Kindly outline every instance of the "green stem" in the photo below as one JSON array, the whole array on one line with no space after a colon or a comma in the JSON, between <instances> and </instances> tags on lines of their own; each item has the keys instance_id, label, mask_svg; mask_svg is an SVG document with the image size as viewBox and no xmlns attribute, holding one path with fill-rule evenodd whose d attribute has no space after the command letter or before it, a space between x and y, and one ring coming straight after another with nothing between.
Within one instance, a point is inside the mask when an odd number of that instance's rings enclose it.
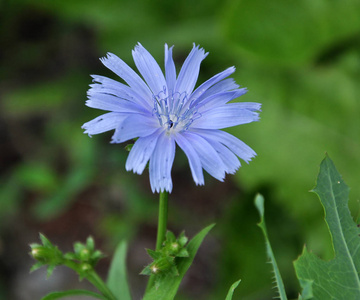
<instances>
[{"instance_id":1,"label":"green stem","mask_svg":"<svg viewBox=\"0 0 360 300\"><path fill-rule=\"evenodd\" d=\"M167 228L168 206L168 192L165 191L160 193L159 198L159 207L158 226L157 235L156 246L156 250L159 250L164 242ZM154 275L151 275L148 282L145 293L149 291L152 286L153 286L155 278Z\"/></svg>"},{"instance_id":2,"label":"green stem","mask_svg":"<svg viewBox=\"0 0 360 300\"><path fill-rule=\"evenodd\" d=\"M159 250L164 242L167 228L168 207L168 192L165 191L160 193L159 198L159 209L158 224L157 237L156 246L156 250Z\"/></svg>"},{"instance_id":3,"label":"green stem","mask_svg":"<svg viewBox=\"0 0 360 300\"><path fill-rule=\"evenodd\" d=\"M118 300L113 294L104 282L98 275L92 267L90 270L86 272L84 277L100 291L102 295L106 297L109 300ZM68 260L66 260L63 264L72 269L76 272L81 276L84 272L81 272L81 265L75 262Z\"/></svg>"},{"instance_id":4,"label":"green stem","mask_svg":"<svg viewBox=\"0 0 360 300\"><path fill-rule=\"evenodd\" d=\"M112 300L117 300L117 299L110 290L104 282L98 275L94 270L93 270L89 272L87 277L86 278L103 294L107 299Z\"/></svg>"}]
</instances>

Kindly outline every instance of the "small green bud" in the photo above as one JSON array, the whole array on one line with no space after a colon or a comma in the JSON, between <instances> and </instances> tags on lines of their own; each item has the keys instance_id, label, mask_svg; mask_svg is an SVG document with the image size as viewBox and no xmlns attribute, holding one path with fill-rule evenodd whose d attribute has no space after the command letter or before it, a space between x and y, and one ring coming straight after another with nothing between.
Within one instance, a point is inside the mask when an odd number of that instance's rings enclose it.
<instances>
[{"instance_id":1,"label":"small green bud","mask_svg":"<svg viewBox=\"0 0 360 300\"><path fill-rule=\"evenodd\" d=\"M42 250L40 247L38 248L33 248L31 251L31 255L34 259L38 260L42 258L43 257Z\"/></svg>"},{"instance_id":2,"label":"small green bud","mask_svg":"<svg viewBox=\"0 0 360 300\"><path fill-rule=\"evenodd\" d=\"M175 242L170 245L170 250L174 251L172 252L177 252L179 250L180 246L177 242Z\"/></svg>"},{"instance_id":3,"label":"small green bud","mask_svg":"<svg viewBox=\"0 0 360 300\"><path fill-rule=\"evenodd\" d=\"M88 261L90 258L90 251L87 249L85 248L81 250L79 254L80 260L83 261Z\"/></svg>"},{"instance_id":4,"label":"small green bud","mask_svg":"<svg viewBox=\"0 0 360 300\"><path fill-rule=\"evenodd\" d=\"M54 246L48 247L37 245L30 245L32 249L31 250L30 255L35 259L40 262L44 264L54 264L56 265L61 264L62 260L62 253L55 247Z\"/></svg>"},{"instance_id":5,"label":"small green bud","mask_svg":"<svg viewBox=\"0 0 360 300\"><path fill-rule=\"evenodd\" d=\"M156 274L160 271L160 270L157 265L156 263L155 263L151 265L150 268L151 273Z\"/></svg>"},{"instance_id":6,"label":"small green bud","mask_svg":"<svg viewBox=\"0 0 360 300\"><path fill-rule=\"evenodd\" d=\"M87 272L91 270L92 270L92 266L91 265L87 263L83 263L82 265L81 263L81 269L83 272Z\"/></svg>"},{"instance_id":7,"label":"small green bud","mask_svg":"<svg viewBox=\"0 0 360 300\"><path fill-rule=\"evenodd\" d=\"M157 260L152 264L150 266L152 273L157 274L157 273L166 271L172 267L174 258L172 257L164 257Z\"/></svg>"}]
</instances>

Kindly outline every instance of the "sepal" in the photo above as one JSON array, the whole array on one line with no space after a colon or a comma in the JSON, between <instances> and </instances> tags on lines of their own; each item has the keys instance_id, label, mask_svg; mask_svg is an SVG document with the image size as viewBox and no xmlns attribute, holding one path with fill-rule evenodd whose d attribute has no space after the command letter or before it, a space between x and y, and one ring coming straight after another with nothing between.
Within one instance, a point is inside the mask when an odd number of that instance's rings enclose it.
<instances>
[{"instance_id":1,"label":"sepal","mask_svg":"<svg viewBox=\"0 0 360 300\"><path fill-rule=\"evenodd\" d=\"M40 234L40 238L42 242L42 245L36 243L30 244L31 251L30 254L37 262L31 267L30 271L32 272L38 269L43 266L47 265L47 278L51 275L55 267L64 263L64 258L62 252L47 239L44 235Z\"/></svg>"},{"instance_id":2,"label":"sepal","mask_svg":"<svg viewBox=\"0 0 360 300\"><path fill-rule=\"evenodd\" d=\"M140 274L145 275L167 276L178 276L179 274L176 263L176 258L180 258L189 257L189 254L185 246L188 240L183 231L178 238L170 231L167 231L165 240L162 246L159 250L155 250L147 249L146 250L149 255L154 261L144 268Z\"/></svg>"}]
</instances>

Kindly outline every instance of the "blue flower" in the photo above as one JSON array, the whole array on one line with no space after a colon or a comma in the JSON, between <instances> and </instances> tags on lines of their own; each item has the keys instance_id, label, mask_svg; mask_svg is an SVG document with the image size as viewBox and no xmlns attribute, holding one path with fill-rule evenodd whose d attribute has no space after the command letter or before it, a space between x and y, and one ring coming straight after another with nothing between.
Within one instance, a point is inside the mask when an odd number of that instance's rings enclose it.
<instances>
[{"instance_id":1,"label":"blue flower","mask_svg":"<svg viewBox=\"0 0 360 300\"><path fill-rule=\"evenodd\" d=\"M102 76L92 75L93 81L88 92L87 106L108 112L86 123L82 127L88 135L98 134L115 129L111 143L120 143L137 138L126 161L126 170L142 174L149 160L150 183L153 192L172 191L171 171L175 155L176 143L187 156L194 181L198 185L204 185L203 168L216 179L223 181L226 173L234 174L240 166L239 158L248 163L256 154L250 147L232 135L219 129L258 121L261 104L252 102L232 103L228 102L246 93L246 89L238 86L233 79L227 78L236 70L233 66L209 79L194 90L202 60L208 55L203 49L194 45L177 76L172 54L172 47L165 46L165 76L156 61L146 49L139 43L132 52L134 61L143 79L123 61L111 52L100 60L103 64L126 82L126 84Z\"/></svg>"}]
</instances>

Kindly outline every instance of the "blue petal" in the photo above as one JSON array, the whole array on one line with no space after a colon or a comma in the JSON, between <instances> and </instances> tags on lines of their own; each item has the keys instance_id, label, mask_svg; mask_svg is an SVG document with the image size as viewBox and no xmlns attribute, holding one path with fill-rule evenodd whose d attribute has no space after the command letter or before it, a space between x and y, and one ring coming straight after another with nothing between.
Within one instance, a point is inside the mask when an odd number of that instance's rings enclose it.
<instances>
[{"instance_id":1,"label":"blue petal","mask_svg":"<svg viewBox=\"0 0 360 300\"><path fill-rule=\"evenodd\" d=\"M152 91L154 95L158 95L162 91L164 91L164 86L166 90L166 82L163 74L158 64L149 52L139 43L132 52L134 61L138 69L148 85Z\"/></svg>"},{"instance_id":2,"label":"blue petal","mask_svg":"<svg viewBox=\"0 0 360 300\"><path fill-rule=\"evenodd\" d=\"M134 138L139 137L143 137L151 134L159 128L159 123L154 117L150 116L134 114L128 114L126 119L117 127L111 141L113 143L121 143Z\"/></svg>"},{"instance_id":3,"label":"blue petal","mask_svg":"<svg viewBox=\"0 0 360 300\"><path fill-rule=\"evenodd\" d=\"M111 111L118 112L149 114L152 113L136 103L108 94L104 94L95 92L90 90L88 93L89 98L86 102L86 105L93 108Z\"/></svg>"},{"instance_id":4,"label":"blue petal","mask_svg":"<svg viewBox=\"0 0 360 300\"><path fill-rule=\"evenodd\" d=\"M199 46L195 47L195 44L192 50L186 59L182 67L178 76L177 81L175 85L175 91L181 93L186 92L189 97L192 92L194 88L199 75L200 65L202 60L209 54L204 52L204 49L199 49Z\"/></svg>"},{"instance_id":5,"label":"blue petal","mask_svg":"<svg viewBox=\"0 0 360 300\"><path fill-rule=\"evenodd\" d=\"M150 159L149 169L150 175L150 181L151 187L153 192L161 192L165 191L172 192L172 187L171 170L173 163L175 155L175 142L173 138L165 134L161 134L158 139L156 146Z\"/></svg>"},{"instance_id":6,"label":"blue petal","mask_svg":"<svg viewBox=\"0 0 360 300\"><path fill-rule=\"evenodd\" d=\"M190 101L194 100L197 101L198 101L199 97L203 95L210 87L227 77L234 73L235 69L234 67L231 67L214 76L202 84L195 90L191 96Z\"/></svg>"},{"instance_id":7,"label":"blue petal","mask_svg":"<svg viewBox=\"0 0 360 300\"><path fill-rule=\"evenodd\" d=\"M136 103L143 106L149 110L152 110L153 106L152 100L150 103L148 96L146 99L140 94L134 90L130 87L117 81L103 76L95 75L91 75L93 82L98 82L94 84L91 84L89 92L94 92L99 93L110 94Z\"/></svg>"},{"instance_id":8,"label":"blue petal","mask_svg":"<svg viewBox=\"0 0 360 300\"><path fill-rule=\"evenodd\" d=\"M197 153L190 142L185 138L184 138L182 134L179 134L175 135L175 141L184 152L188 159L193 178L196 184L199 185L204 185L204 178L202 168L201 161L198 154Z\"/></svg>"},{"instance_id":9,"label":"blue petal","mask_svg":"<svg viewBox=\"0 0 360 300\"><path fill-rule=\"evenodd\" d=\"M84 133L86 133L90 135L102 133L116 128L125 120L128 115L129 114L126 114L111 112L102 115L90 121L83 124L82 128L85 129Z\"/></svg>"},{"instance_id":10,"label":"blue petal","mask_svg":"<svg viewBox=\"0 0 360 300\"><path fill-rule=\"evenodd\" d=\"M223 162L214 148L203 138L199 135L195 133L187 131L182 133L183 137L187 139L189 143L190 143L197 153L200 160L203 168L212 176L217 179L221 181L225 178L225 172L226 168Z\"/></svg>"},{"instance_id":11,"label":"blue petal","mask_svg":"<svg viewBox=\"0 0 360 300\"><path fill-rule=\"evenodd\" d=\"M195 132L210 141L216 141L221 143L232 151L236 155L247 163L257 154L250 147L240 140L234 136L224 131L218 130L201 130L196 129Z\"/></svg>"},{"instance_id":12,"label":"blue petal","mask_svg":"<svg viewBox=\"0 0 360 300\"><path fill-rule=\"evenodd\" d=\"M212 95L220 93L234 90L239 88L239 84L238 86L233 78L227 78L229 79L225 79L217 83L211 87L203 94L198 98L203 99L204 99Z\"/></svg>"},{"instance_id":13,"label":"blue petal","mask_svg":"<svg viewBox=\"0 0 360 300\"><path fill-rule=\"evenodd\" d=\"M174 87L176 82L176 70L172 55L172 52L173 46L169 48L167 44L165 44L165 73L167 86L169 91L174 91Z\"/></svg>"},{"instance_id":14,"label":"blue petal","mask_svg":"<svg viewBox=\"0 0 360 300\"><path fill-rule=\"evenodd\" d=\"M128 157L126 163L126 167L125 165L127 171L133 170L133 172L141 175L154 150L159 136L160 129L159 129L150 135L145 137L141 137L136 141L131 150Z\"/></svg>"},{"instance_id":15,"label":"blue petal","mask_svg":"<svg viewBox=\"0 0 360 300\"><path fill-rule=\"evenodd\" d=\"M238 89L236 90L223 92L211 95L201 100L200 104L199 102L198 104L196 100L192 105L193 106L197 105L197 111L201 113L203 113L207 111L208 110L219 107L224 105L230 101L235 99L243 95L247 92L246 88L241 88L243 89Z\"/></svg>"},{"instance_id":16,"label":"blue petal","mask_svg":"<svg viewBox=\"0 0 360 300\"><path fill-rule=\"evenodd\" d=\"M217 152L224 164L226 168L226 173L233 174L236 172L241 165L239 160L235 154L228 148L215 139L209 139L205 138Z\"/></svg>"},{"instance_id":17,"label":"blue petal","mask_svg":"<svg viewBox=\"0 0 360 300\"><path fill-rule=\"evenodd\" d=\"M140 76L124 62L118 57L112 53L108 53L106 57L100 59L103 64L112 71L124 80L130 87L136 91L145 99L150 99L152 102L151 94L150 90Z\"/></svg>"},{"instance_id":18,"label":"blue petal","mask_svg":"<svg viewBox=\"0 0 360 300\"><path fill-rule=\"evenodd\" d=\"M241 103L231 103L219 107L213 108L201 113L202 116L194 121L191 125L192 128L213 129L220 129L239 125L248 123L259 120L259 114L251 109L246 109L246 106Z\"/></svg>"}]
</instances>

